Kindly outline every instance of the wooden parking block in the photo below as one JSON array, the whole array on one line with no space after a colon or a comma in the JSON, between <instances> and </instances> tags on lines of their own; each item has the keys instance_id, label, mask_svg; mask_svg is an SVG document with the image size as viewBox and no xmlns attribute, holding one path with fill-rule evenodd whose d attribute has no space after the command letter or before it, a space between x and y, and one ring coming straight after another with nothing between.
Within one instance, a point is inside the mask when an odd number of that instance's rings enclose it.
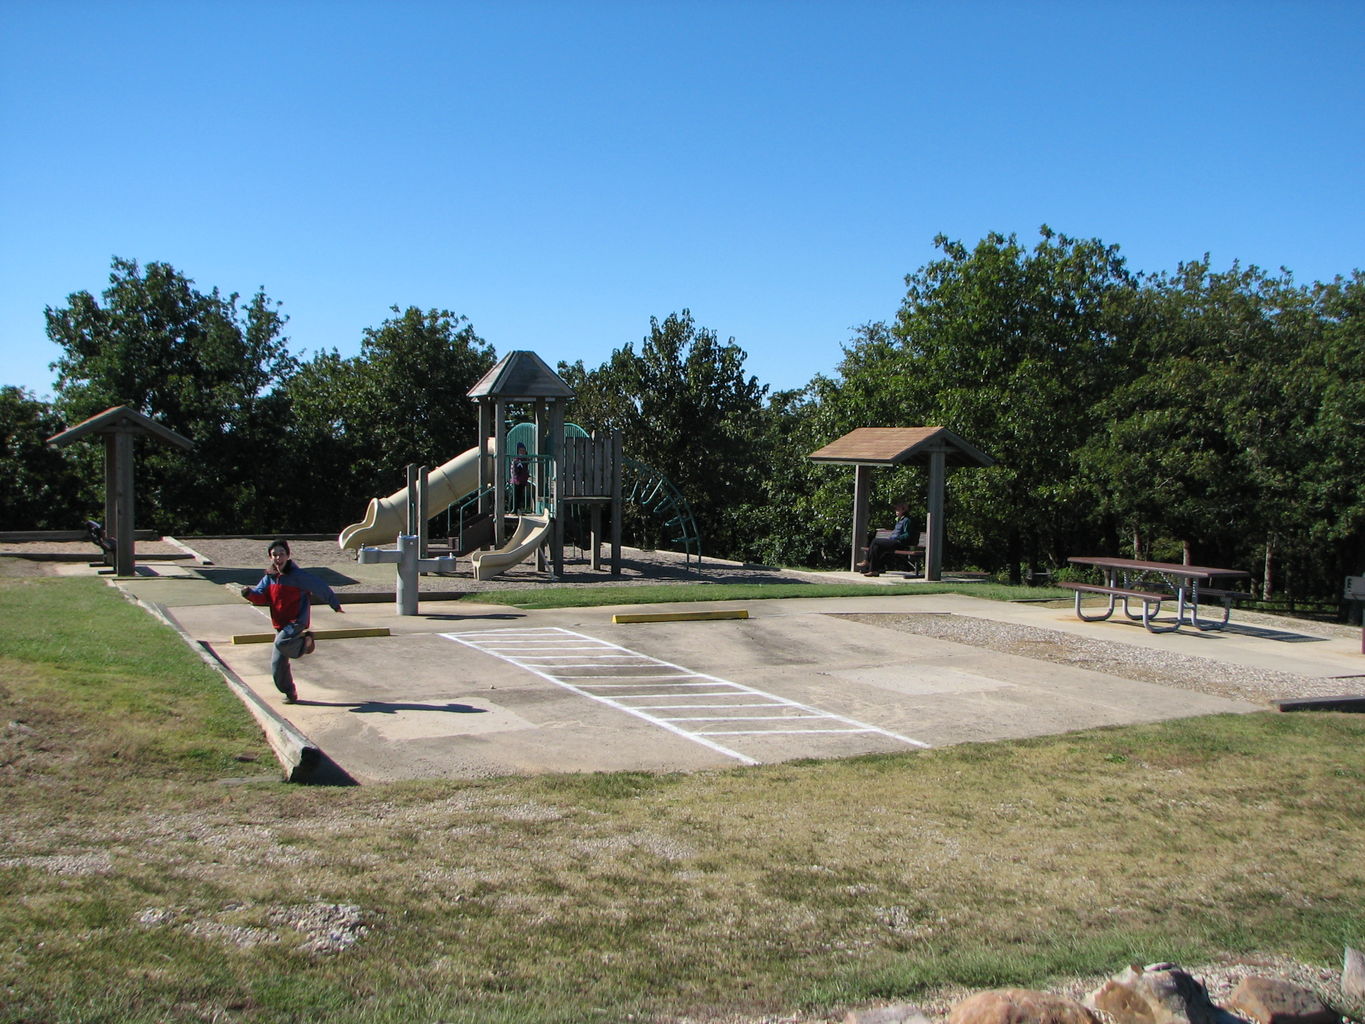
<instances>
[{"instance_id":1,"label":"wooden parking block","mask_svg":"<svg viewBox=\"0 0 1365 1024\"><path fill-rule=\"evenodd\" d=\"M731 610L719 610L651 613L631 613L613 614L612 621L617 624L684 621L735 619L745 619L749 618L747 609L735 609Z\"/></svg>"},{"instance_id":2,"label":"wooden parking block","mask_svg":"<svg viewBox=\"0 0 1365 1024\"><path fill-rule=\"evenodd\" d=\"M372 627L368 628L343 628L312 631L315 640L373 637L390 637L390 629L386 627ZM233 645L274 642L275 632L234 634L232 640Z\"/></svg>"}]
</instances>

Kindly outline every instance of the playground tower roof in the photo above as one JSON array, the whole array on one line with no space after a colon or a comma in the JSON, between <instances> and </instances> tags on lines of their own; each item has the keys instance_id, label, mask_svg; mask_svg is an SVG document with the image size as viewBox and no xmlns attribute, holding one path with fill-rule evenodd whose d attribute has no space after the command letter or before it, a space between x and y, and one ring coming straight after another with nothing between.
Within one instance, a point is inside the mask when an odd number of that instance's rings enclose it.
<instances>
[{"instance_id":1,"label":"playground tower roof","mask_svg":"<svg viewBox=\"0 0 1365 1024\"><path fill-rule=\"evenodd\" d=\"M512 400L543 399L571 399L574 395L573 391L535 352L521 350L510 352L479 380L467 393L468 398L476 399L493 397Z\"/></svg>"}]
</instances>

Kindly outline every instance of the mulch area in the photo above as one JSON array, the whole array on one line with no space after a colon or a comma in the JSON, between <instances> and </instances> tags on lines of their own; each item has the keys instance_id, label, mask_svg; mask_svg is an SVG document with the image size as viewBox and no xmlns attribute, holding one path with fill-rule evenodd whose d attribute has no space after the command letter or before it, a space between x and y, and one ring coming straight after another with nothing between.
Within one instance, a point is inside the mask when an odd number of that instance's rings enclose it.
<instances>
[{"instance_id":1,"label":"mulch area","mask_svg":"<svg viewBox=\"0 0 1365 1024\"><path fill-rule=\"evenodd\" d=\"M680 553L623 548L619 575L612 574L607 551L603 554L601 570L592 570L587 553L566 547L564 573L557 577L535 570L535 558L513 566L493 580L474 580L467 561L462 560L457 574L419 576L419 590L470 593L534 587L551 583L556 586L633 586L675 583L810 583L808 578L767 567L743 565L704 558L687 560ZM217 538L186 538L181 542L213 561L216 566L265 567L267 541ZM335 541L290 540L291 554L302 568L331 570L338 576L347 579L356 567L356 552L340 550ZM333 586L340 593L393 592L393 567L385 567L383 585L361 581ZM432 548L431 555L444 553L440 548Z\"/></svg>"},{"instance_id":2,"label":"mulch area","mask_svg":"<svg viewBox=\"0 0 1365 1024\"><path fill-rule=\"evenodd\" d=\"M512 567L493 580L475 581L465 560L457 573L419 576L419 590L425 593L475 593L542 586L635 586L674 583L811 583L811 578L779 569L704 558L686 558L681 553L623 548L619 574L612 574L607 549L603 554L601 570L593 570L586 552L566 547L564 573L557 577L536 570L534 558ZM228 570L265 571L268 538L184 537L136 543L135 557L153 570L164 558L197 570L202 564L196 554L209 562L205 575L213 579ZM322 572L329 584L341 595L393 594L395 585L392 567L365 567L366 574L384 582L357 578L357 552L340 549L334 539L289 539L291 554L301 567ZM100 551L89 541L39 541L35 542L0 542L0 577L58 575L59 566L98 561ZM431 555L446 553L434 546Z\"/></svg>"}]
</instances>

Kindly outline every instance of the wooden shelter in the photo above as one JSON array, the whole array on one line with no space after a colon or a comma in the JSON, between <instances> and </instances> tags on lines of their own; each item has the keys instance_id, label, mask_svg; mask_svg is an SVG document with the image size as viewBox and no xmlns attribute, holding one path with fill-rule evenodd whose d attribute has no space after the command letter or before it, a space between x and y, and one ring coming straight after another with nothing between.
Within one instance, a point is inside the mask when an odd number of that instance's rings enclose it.
<instances>
[{"instance_id":1,"label":"wooden shelter","mask_svg":"<svg viewBox=\"0 0 1365 1024\"><path fill-rule=\"evenodd\" d=\"M869 427L856 429L807 456L816 463L854 466L855 477L850 569L856 568L869 528L870 469L918 463L927 465L929 471L926 531L928 538L925 556L925 579L935 581L941 579L944 526L946 471L949 466L992 466L996 461L945 428L926 426L895 428Z\"/></svg>"},{"instance_id":2,"label":"wooden shelter","mask_svg":"<svg viewBox=\"0 0 1365 1024\"><path fill-rule=\"evenodd\" d=\"M145 436L188 451L194 448L193 442L125 404L110 408L48 439L47 444L60 448L87 437L102 436L105 444L105 505L104 528L114 545L114 569L119 576L129 576L135 573L134 556L135 513L133 443L136 437Z\"/></svg>"}]
</instances>

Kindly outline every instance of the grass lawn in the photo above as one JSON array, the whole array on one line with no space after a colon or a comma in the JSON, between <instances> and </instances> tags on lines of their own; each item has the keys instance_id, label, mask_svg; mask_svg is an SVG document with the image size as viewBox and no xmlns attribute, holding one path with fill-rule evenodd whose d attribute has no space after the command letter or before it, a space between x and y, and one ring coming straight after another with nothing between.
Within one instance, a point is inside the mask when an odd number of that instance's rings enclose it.
<instances>
[{"instance_id":1,"label":"grass lawn","mask_svg":"<svg viewBox=\"0 0 1365 1024\"><path fill-rule=\"evenodd\" d=\"M946 987L1047 984L1165 958L1193 966L1226 954L1282 954L1339 966L1342 945L1365 946L1365 723L1360 716L1320 714L1222 716L923 752L687 774L600 773L325 789L284 785L266 744L218 677L169 630L98 580L0 580L0 797L0 1022L534 1022L714 1020L782 1013L817 1019L881 1000L921 1000Z\"/></svg>"}]
</instances>

